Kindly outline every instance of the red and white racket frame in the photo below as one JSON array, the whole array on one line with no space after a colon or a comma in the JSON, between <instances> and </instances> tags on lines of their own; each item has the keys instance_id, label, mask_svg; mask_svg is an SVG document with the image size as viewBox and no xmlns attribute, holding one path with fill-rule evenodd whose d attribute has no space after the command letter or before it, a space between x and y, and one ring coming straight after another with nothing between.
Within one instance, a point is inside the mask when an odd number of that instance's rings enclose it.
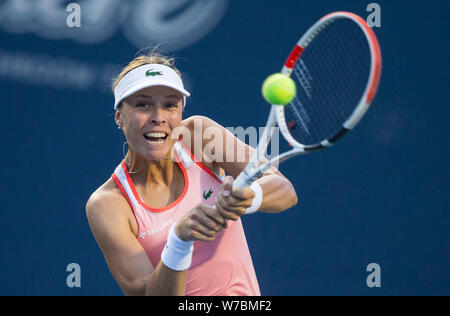
<instances>
[{"instance_id":1,"label":"red and white racket frame","mask_svg":"<svg viewBox=\"0 0 450 316\"><path fill-rule=\"evenodd\" d=\"M291 135L285 120L284 106L276 105L272 105L271 109L265 130L258 144L257 152L253 156L251 160L246 168L235 181L233 185L242 188L248 186L262 175L267 169L295 156L330 147L340 138L355 127L367 111L377 92L381 76L382 66L382 57L379 43L373 30L368 25L365 20L355 14L348 12L341 11L326 15L310 28L300 39L290 54L281 71L283 75L291 76L294 69L302 54L315 37L324 29L334 22L341 19L349 19L356 23L362 30L365 35L369 45L371 54L371 67L369 79L364 93L359 103L352 114L343 125L341 131L331 138L316 145L306 146L299 143ZM277 124L283 136L293 149L261 164L260 162L264 160L266 150L271 138Z\"/></svg>"}]
</instances>

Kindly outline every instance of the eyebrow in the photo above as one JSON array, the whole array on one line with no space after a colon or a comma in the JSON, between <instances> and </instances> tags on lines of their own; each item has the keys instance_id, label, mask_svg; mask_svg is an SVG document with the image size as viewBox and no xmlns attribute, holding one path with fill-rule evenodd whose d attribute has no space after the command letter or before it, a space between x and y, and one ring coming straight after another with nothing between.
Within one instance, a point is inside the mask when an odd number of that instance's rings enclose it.
<instances>
[{"instance_id":1,"label":"eyebrow","mask_svg":"<svg viewBox=\"0 0 450 316\"><path fill-rule=\"evenodd\" d=\"M177 95L170 95L165 97L170 98L174 98L181 99L181 97Z\"/></svg>"}]
</instances>

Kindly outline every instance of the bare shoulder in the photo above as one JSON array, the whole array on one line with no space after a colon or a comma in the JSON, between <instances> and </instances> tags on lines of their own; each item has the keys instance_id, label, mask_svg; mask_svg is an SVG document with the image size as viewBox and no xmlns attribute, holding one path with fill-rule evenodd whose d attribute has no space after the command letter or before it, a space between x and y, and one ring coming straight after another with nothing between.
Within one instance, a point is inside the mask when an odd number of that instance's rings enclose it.
<instances>
[{"instance_id":1,"label":"bare shoulder","mask_svg":"<svg viewBox=\"0 0 450 316\"><path fill-rule=\"evenodd\" d=\"M206 129L214 127L217 128L216 132L218 131L219 133L224 134L226 133L226 129L222 126L213 120L205 116L196 115L188 118L184 120L180 123L181 130L180 131L183 137L183 140L186 140L186 137L191 139L189 141L185 141L186 145L196 144L193 142L198 139L200 139L203 141L198 145L202 146L201 150L205 146L210 138L208 137L203 137ZM200 132L202 135L195 135Z\"/></svg>"},{"instance_id":2,"label":"bare shoulder","mask_svg":"<svg viewBox=\"0 0 450 316\"><path fill-rule=\"evenodd\" d=\"M126 199L111 179L110 179L101 186L91 195L86 204L86 214L90 222L93 221L104 221L107 217L110 221L115 219L120 220L128 219L127 211L130 207Z\"/></svg>"},{"instance_id":3,"label":"bare shoulder","mask_svg":"<svg viewBox=\"0 0 450 316\"><path fill-rule=\"evenodd\" d=\"M182 121L180 125L189 129L190 132L193 133L195 129L194 128L197 124L202 130L203 131L207 128L212 127L216 127L223 128L221 125L212 119L208 117L200 115L196 115L189 117Z\"/></svg>"},{"instance_id":4,"label":"bare shoulder","mask_svg":"<svg viewBox=\"0 0 450 316\"><path fill-rule=\"evenodd\" d=\"M194 131L195 122L196 123L197 121L197 124L201 122L203 125L204 120L208 119L207 117L198 115L194 115L196 116L192 116L185 119L180 123L181 126L187 128L192 135Z\"/></svg>"},{"instance_id":5,"label":"bare shoulder","mask_svg":"<svg viewBox=\"0 0 450 316\"><path fill-rule=\"evenodd\" d=\"M208 154L203 150L210 140L210 137L204 137L205 130L212 127L217 128L215 131L225 136L226 131L225 128L213 120L205 116L196 115L188 118L182 121L180 125L187 130L187 134L183 134L183 141L184 143L196 157L199 160L206 166L210 169L216 172L223 173L216 169L215 163L215 159L210 156L204 156ZM218 150L214 145L213 151ZM199 153L201 153L202 157L198 157ZM201 133L201 136L196 134ZM202 141L198 142L199 138Z\"/></svg>"},{"instance_id":6,"label":"bare shoulder","mask_svg":"<svg viewBox=\"0 0 450 316\"><path fill-rule=\"evenodd\" d=\"M180 130L183 142L194 154L199 152L203 152L203 137L200 134L200 138L196 137L195 133L201 132L203 134L204 129L207 127L205 123L210 119L204 116L195 115L185 119L180 124L181 130ZM195 150L194 146L201 146L199 150ZM198 145L195 141L199 139L202 140ZM202 157L197 157L198 160Z\"/></svg>"}]
</instances>

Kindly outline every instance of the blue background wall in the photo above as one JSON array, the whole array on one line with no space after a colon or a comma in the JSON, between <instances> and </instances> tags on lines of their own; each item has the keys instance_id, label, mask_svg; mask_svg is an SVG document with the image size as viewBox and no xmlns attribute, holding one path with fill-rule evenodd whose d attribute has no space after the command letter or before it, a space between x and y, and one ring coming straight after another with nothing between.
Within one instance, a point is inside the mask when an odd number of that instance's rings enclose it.
<instances>
[{"instance_id":1,"label":"blue background wall","mask_svg":"<svg viewBox=\"0 0 450 316\"><path fill-rule=\"evenodd\" d=\"M384 67L379 93L372 107L357 129L333 149L292 160L281 166L281 170L293 181L300 198L298 206L284 214L247 216L243 221L263 295L421 295L450 294L449 193L448 145L449 115L447 94L449 78L449 46L447 41L449 1L378 1L382 10L382 27L375 29L382 47ZM30 32L15 34L3 28L0 32L0 72L2 156L0 167L1 210L0 215L0 295L121 295L91 234L84 212L85 203L92 192L108 178L122 158L123 135L115 129L112 107L113 101L106 78L133 58L138 49L119 29L111 38L96 44L81 44L69 39L50 40ZM233 1L225 2L224 15L207 35L187 47L165 50L179 57L178 66L183 71L192 94L185 115L204 114L226 126L264 125L268 109L260 96L260 86L266 76L279 70L287 54L300 35L320 17L332 11L347 10L366 17L368 1L321 0ZM65 85L59 80L36 80L46 69L37 70L20 62L21 57L41 64L46 60L60 60L85 65L98 76L86 86ZM73 261L81 266L82 288L66 287L66 266ZM378 263L382 270L382 288L369 289L366 285L368 263ZM27 76L31 70L36 72L34 80ZM0 1L0 11L7 1Z\"/></svg>"}]
</instances>

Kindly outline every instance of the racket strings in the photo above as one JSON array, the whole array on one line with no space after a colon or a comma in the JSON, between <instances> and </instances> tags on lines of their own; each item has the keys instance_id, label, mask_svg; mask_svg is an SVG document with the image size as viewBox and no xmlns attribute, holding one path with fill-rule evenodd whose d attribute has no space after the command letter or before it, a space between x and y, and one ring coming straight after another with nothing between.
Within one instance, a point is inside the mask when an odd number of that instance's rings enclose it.
<instances>
[{"instance_id":1,"label":"racket strings","mask_svg":"<svg viewBox=\"0 0 450 316\"><path fill-rule=\"evenodd\" d=\"M315 73L320 74L321 70L325 72L321 75L317 75L318 80L317 85L319 89L315 96L319 102L319 107L312 108L312 110L327 110L329 115L324 111L317 114L323 119L325 124L318 125L320 134L328 133L327 128L335 125L333 121L339 118L341 121L349 116L345 111L345 107L339 105L340 102L346 102L347 87L341 85L343 75L342 70L336 66L345 64L345 67L352 67L348 62L355 61L354 56L349 56L349 59L343 58L345 54L335 51L331 55L331 52L322 52L323 47L319 43L311 47L310 56L322 56L322 62L326 67L321 67L319 63L311 63L315 69ZM331 31L323 33L324 37L321 39L323 43L330 43L330 47L339 47L338 37ZM351 78L347 78L349 87L357 85L357 82ZM347 54L353 52L350 50ZM338 80L329 80L335 78Z\"/></svg>"},{"instance_id":2,"label":"racket strings","mask_svg":"<svg viewBox=\"0 0 450 316\"><path fill-rule=\"evenodd\" d=\"M358 25L350 20L337 20L319 33L305 50L293 71L293 78L296 82L298 87L298 94L291 104L285 107L286 122L293 137L300 143L306 145L314 145L334 136L341 130L344 123L351 115L359 103L364 92L370 75L371 58L369 45L364 34Z\"/></svg>"},{"instance_id":3,"label":"racket strings","mask_svg":"<svg viewBox=\"0 0 450 316\"><path fill-rule=\"evenodd\" d=\"M343 72L339 65L349 69L355 61L359 59L351 55L355 50L350 50L344 53L337 51L323 54L322 52L311 50L311 56L317 56L320 52L323 56L321 62L327 67L320 67L327 72L317 76L321 79L317 83L318 89L316 96L319 106L311 109L316 110L324 110L317 113L315 113L316 117L324 121L322 125L320 121L317 121L319 129L317 131L319 135L327 135L332 134L334 128L341 128L341 124L349 115L345 105L348 101L348 95L352 93L351 88L358 85L357 80L353 77L351 73L347 73ZM340 44L332 32L326 32L322 42L326 43L331 43L331 47L339 47ZM313 62L313 67L318 68L314 71L319 74L321 70ZM327 138L326 136L320 136L317 141ZM320 44L314 47L320 50ZM352 103L356 105L357 100ZM347 84L342 85L343 81Z\"/></svg>"}]
</instances>

